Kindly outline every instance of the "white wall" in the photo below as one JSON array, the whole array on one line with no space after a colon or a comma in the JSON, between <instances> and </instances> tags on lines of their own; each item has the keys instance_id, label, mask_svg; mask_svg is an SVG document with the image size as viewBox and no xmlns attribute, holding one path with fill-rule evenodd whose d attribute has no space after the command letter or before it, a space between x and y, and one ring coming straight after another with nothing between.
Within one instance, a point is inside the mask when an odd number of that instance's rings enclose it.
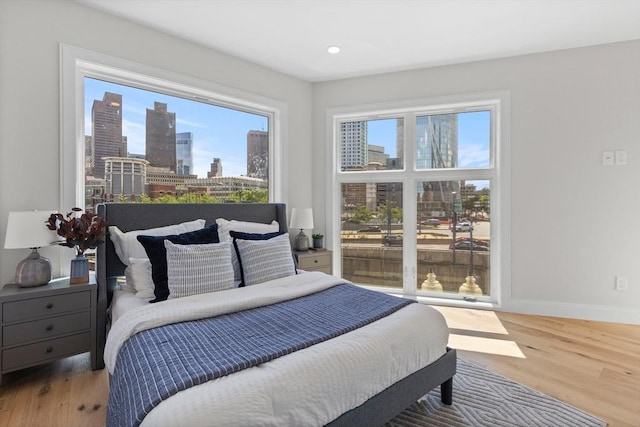
<instances>
[{"instance_id":1,"label":"white wall","mask_svg":"<svg viewBox=\"0 0 640 427\"><path fill-rule=\"evenodd\" d=\"M295 177L294 184L289 184L284 200L291 206L309 206L311 202L311 177L307 166L310 160L309 147L311 135L311 84L262 67L97 11L71 1L0 1L0 286L12 281L17 263L28 254L28 250L3 250L8 211L18 210L69 209L72 206L60 206L60 140L59 45L63 43L142 64L212 82L281 101L287 104L288 113L287 144L289 162L287 166L289 177ZM58 259L72 253L71 249L54 247L42 249L43 254L51 258L55 270L59 264Z\"/></svg>"},{"instance_id":2,"label":"white wall","mask_svg":"<svg viewBox=\"0 0 640 427\"><path fill-rule=\"evenodd\" d=\"M511 93L511 283L505 283L503 310L640 324L640 41L622 43L427 69L402 72L313 84L313 175L314 213L319 226L325 222L323 210L327 180L325 176L325 116L327 108L508 89ZM627 150L628 166L606 167L601 165L601 151ZM629 291L614 291L614 279L617 274L629 278Z\"/></svg>"}]
</instances>

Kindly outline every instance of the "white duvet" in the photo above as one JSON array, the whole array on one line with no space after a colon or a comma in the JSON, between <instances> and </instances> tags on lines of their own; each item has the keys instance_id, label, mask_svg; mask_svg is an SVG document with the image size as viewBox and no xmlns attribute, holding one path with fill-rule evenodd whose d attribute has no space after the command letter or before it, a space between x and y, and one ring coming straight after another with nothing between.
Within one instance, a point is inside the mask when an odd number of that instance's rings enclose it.
<instances>
[{"instance_id":1,"label":"white duvet","mask_svg":"<svg viewBox=\"0 0 640 427\"><path fill-rule=\"evenodd\" d=\"M445 353L448 337L448 330L443 316L433 308L418 303L411 304L388 316L359 329L280 358L182 391L162 402L147 415L142 426L303 426L323 425L354 408L401 379L436 360ZM317 271L279 279L253 286L182 298L136 308L124 313L111 327L105 349L105 363L111 375L114 370L119 349L129 337L143 330L179 321L192 320L264 305L306 295L346 281Z\"/></svg>"}]
</instances>

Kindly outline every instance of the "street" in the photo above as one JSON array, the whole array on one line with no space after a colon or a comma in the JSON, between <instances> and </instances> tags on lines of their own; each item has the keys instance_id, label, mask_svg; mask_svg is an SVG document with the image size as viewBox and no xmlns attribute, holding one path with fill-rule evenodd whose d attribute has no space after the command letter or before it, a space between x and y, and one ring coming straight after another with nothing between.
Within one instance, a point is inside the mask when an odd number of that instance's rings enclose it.
<instances>
[{"instance_id":1,"label":"street","mask_svg":"<svg viewBox=\"0 0 640 427\"><path fill-rule=\"evenodd\" d=\"M443 224L436 227L422 225L418 225L418 240L417 249L448 250L453 238L453 233L449 228L449 224ZM342 246L378 247L382 246L382 238L387 235L385 231L377 232L369 232L343 231L342 236ZM473 238L476 239L490 241L490 221L473 222ZM456 239L470 237L470 232L457 231L456 233ZM391 231L393 235L401 235L403 231L395 229Z\"/></svg>"}]
</instances>

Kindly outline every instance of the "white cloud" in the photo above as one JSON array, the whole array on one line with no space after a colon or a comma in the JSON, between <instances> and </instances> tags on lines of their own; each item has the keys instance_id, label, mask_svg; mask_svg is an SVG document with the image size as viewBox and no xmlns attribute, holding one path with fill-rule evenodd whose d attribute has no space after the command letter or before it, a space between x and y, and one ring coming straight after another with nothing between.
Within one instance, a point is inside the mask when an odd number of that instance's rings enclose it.
<instances>
[{"instance_id":1,"label":"white cloud","mask_svg":"<svg viewBox=\"0 0 640 427\"><path fill-rule=\"evenodd\" d=\"M209 127L207 125L196 122L185 120L184 119L176 118L176 125L188 126L189 127L200 128L204 129Z\"/></svg>"},{"instance_id":2,"label":"white cloud","mask_svg":"<svg viewBox=\"0 0 640 427\"><path fill-rule=\"evenodd\" d=\"M489 167L490 152L488 147L471 144L460 145L458 153L459 158L458 161L458 167Z\"/></svg>"},{"instance_id":3,"label":"white cloud","mask_svg":"<svg viewBox=\"0 0 640 427\"><path fill-rule=\"evenodd\" d=\"M144 124L123 119L122 124L122 128L123 136L127 136L127 148L128 152L138 154L144 154L146 150L145 144L146 138L146 132Z\"/></svg>"}]
</instances>

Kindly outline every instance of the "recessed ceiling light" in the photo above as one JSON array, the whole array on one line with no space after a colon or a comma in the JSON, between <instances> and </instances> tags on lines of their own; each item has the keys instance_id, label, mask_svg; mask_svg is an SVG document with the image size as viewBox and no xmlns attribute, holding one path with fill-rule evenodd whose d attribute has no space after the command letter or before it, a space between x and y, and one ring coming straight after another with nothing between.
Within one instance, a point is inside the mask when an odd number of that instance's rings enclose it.
<instances>
[{"instance_id":1,"label":"recessed ceiling light","mask_svg":"<svg viewBox=\"0 0 640 427\"><path fill-rule=\"evenodd\" d=\"M338 46L332 46L328 47L328 53L332 54L336 54L340 52L340 47Z\"/></svg>"}]
</instances>

